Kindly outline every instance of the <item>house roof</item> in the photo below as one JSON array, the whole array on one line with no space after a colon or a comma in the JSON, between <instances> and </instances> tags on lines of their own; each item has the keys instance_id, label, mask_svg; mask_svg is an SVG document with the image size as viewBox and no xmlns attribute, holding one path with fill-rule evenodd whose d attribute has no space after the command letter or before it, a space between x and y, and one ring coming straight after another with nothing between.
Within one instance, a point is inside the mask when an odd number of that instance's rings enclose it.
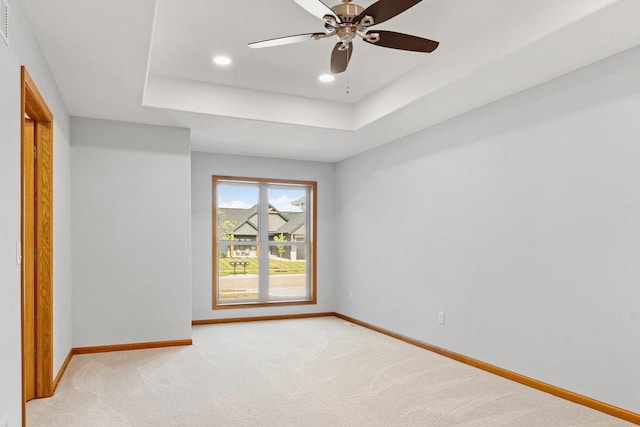
<instances>
[{"instance_id":1,"label":"house roof","mask_svg":"<svg viewBox=\"0 0 640 427\"><path fill-rule=\"evenodd\" d=\"M225 221L232 221L236 223L233 229L235 230L245 223L253 214L257 213L257 205L247 209L235 208L219 208L219 219Z\"/></svg>"},{"instance_id":2,"label":"house roof","mask_svg":"<svg viewBox=\"0 0 640 427\"><path fill-rule=\"evenodd\" d=\"M291 205L296 206L300 206L305 204L306 202L306 198L307 197L303 196L291 202Z\"/></svg>"},{"instance_id":3,"label":"house roof","mask_svg":"<svg viewBox=\"0 0 640 427\"><path fill-rule=\"evenodd\" d=\"M248 220L258 212L257 205L255 205L248 209L234 208L218 208L218 218L222 221L231 221L235 223L232 228L233 232L237 231L247 223L256 230L255 224ZM276 230L269 230L269 234L278 234L280 233L291 234L301 227L305 221L305 212L294 212L280 211L270 204L270 210L278 215L285 220L285 223Z\"/></svg>"},{"instance_id":4,"label":"house roof","mask_svg":"<svg viewBox=\"0 0 640 427\"><path fill-rule=\"evenodd\" d=\"M294 233L298 229L304 224L305 220L305 212L287 212L287 214L289 221L283 225L277 230L274 232L277 234L281 233L290 234Z\"/></svg>"}]
</instances>

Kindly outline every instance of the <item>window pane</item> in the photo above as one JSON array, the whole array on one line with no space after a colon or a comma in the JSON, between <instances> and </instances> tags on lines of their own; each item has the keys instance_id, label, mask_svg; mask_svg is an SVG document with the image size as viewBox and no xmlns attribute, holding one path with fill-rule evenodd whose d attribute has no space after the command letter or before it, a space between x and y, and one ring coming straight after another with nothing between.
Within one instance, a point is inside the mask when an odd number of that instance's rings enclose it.
<instances>
[{"instance_id":1,"label":"window pane","mask_svg":"<svg viewBox=\"0 0 640 427\"><path fill-rule=\"evenodd\" d=\"M257 247L254 245L240 245L226 242L222 242L218 247L219 251L218 256L218 300L245 299L250 299L254 300L258 298L259 284L258 275L259 267L259 263L257 255Z\"/></svg>"},{"instance_id":2,"label":"window pane","mask_svg":"<svg viewBox=\"0 0 640 427\"><path fill-rule=\"evenodd\" d=\"M269 265L269 297L277 299L280 298L299 298L308 296L307 287L307 279L306 245L283 245L270 246Z\"/></svg>"},{"instance_id":3,"label":"window pane","mask_svg":"<svg viewBox=\"0 0 640 427\"><path fill-rule=\"evenodd\" d=\"M231 183L219 183L216 190L217 200L217 217L218 239L222 241L236 240L245 241L254 241L258 240L258 213L259 187L255 184Z\"/></svg>"},{"instance_id":4,"label":"window pane","mask_svg":"<svg viewBox=\"0 0 640 427\"><path fill-rule=\"evenodd\" d=\"M311 235L314 230L315 208L314 204L316 187L315 182L299 181L282 181L272 182L257 178L227 177L214 176L213 229L214 264L213 291L213 308L244 307L248 305L265 306L274 303L315 303L316 286L313 281L315 265L315 238Z\"/></svg>"},{"instance_id":5,"label":"window pane","mask_svg":"<svg viewBox=\"0 0 640 427\"><path fill-rule=\"evenodd\" d=\"M269 240L274 240L279 238L289 242L301 241L305 241L306 235L306 210L307 205L306 200L307 192L305 188L296 187L296 188L278 186L269 188L268 192L269 208Z\"/></svg>"}]
</instances>

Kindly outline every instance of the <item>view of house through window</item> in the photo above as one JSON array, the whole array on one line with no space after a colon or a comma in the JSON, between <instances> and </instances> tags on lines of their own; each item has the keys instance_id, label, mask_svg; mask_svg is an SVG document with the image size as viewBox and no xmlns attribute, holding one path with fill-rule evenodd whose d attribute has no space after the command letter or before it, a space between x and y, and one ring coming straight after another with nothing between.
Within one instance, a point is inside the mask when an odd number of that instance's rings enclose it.
<instances>
[{"instance_id":1,"label":"view of house through window","mask_svg":"<svg viewBox=\"0 0 640 427\"><path fill-rule=\"evenodd\" d=\"M213 176L214 220L213 252L214 256L214 309L247 305L285 303L315 303L314 246L315 182L281 181Z\"/></svg>"}]
</instances>

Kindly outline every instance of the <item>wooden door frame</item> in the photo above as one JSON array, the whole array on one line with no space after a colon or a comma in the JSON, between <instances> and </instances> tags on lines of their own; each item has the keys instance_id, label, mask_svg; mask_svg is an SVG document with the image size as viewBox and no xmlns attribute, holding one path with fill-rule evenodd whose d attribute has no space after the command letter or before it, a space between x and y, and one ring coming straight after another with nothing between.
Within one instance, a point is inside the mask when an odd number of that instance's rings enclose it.
<instances>
[{"instance_id":1,"label":"wooden door frame","mask_svg":"<svg viewBox=\"0 0 640 427\"><path fill-rule=\"evenodd\" d=\"M53 115L24 66L21 66L21 146L26 143L24 129L26 115L35 123L35 144L37 152L35 164L35 185L37 193L35 227L36 240L35 245L35 269L36 273L35 288L36 337L35 341L36 355L36 397L50 397L53 393L53 285L52 281L53 265ZM21 297L22 347L24 348L25 333L24 328L24 292L25 286L23 274L21 274ZM22 378L23 426L26 422L25 379L25 362L22 356ZM24 201L21 206L21 238L25 232L25 219L27 215L35 213L24 212ZM21 177L27 166L21 159ZM21 183L21 200L25 195L25 190ZM22 247L23 259L26 248Z\"/></svg>"}]
</instances>

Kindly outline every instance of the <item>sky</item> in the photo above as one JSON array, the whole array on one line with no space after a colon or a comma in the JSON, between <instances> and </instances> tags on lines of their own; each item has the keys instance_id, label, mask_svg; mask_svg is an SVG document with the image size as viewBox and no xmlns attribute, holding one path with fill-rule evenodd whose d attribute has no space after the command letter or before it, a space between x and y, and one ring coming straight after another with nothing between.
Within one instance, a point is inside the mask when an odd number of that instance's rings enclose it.
<instances>
[{"instance_id":1,"label":"sky","mask_svg":"<svg viewBox=\"0 0 640 427\"><path fill-rule=\"evenodd\" d=\"M258 192L259 188L254 184L219 184L217 188L218 207L229 208L240 208L244 209L249 208L258 203L259 197ZM274 207L280 211L291 212L301 212L300 207L291 205L291 202L305 196L305 190L289 189L272 189L269 189L269 201Z\"/></svg>"}]
</instances>

